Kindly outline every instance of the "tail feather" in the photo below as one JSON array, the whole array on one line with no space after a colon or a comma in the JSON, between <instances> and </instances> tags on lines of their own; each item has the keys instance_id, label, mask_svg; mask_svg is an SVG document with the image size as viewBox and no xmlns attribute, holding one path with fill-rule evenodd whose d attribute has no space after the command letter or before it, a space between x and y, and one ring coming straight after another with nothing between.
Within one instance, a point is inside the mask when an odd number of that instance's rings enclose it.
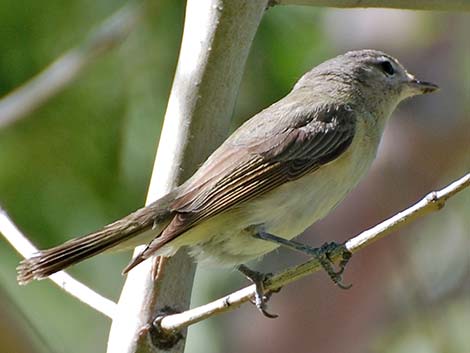
<instances>
[{"instance_id":1,"label":"tail feather","mask_svg":"<svg viewBox=\"0 0 470 353\"><path fill-rule=\"evenodd\" d=\"M133 236L133 233L115 234L108 234L104 228L103 230L93 233L81 238L74 239L51 249L40 251L28 259L23 260L17 268L18 275L17 278L19 284L23 285L28 283L33 280L37 280L45 278L65 268L82 261L92 256L102 252L119 244Z\"/></svg>"},{"instance_id":2,"label":"tail feather","mask_svg":"<svg viewBox=\"0 0 470 353\"><path fill-rule=\"evenodd\" d=\"M69 266L77 263L111 248L121 245L134 246L136 245L133 238L140 238L139 235L145 233L151 229L153 236L157 236L168 223L172 213L169 209L168 205L172 198L170 193L167 196L146 207L142 208L127 216L113 223L106 226L100 230L89 234L66 242L50 249L39 251L31 257L20 262L17 268L17 279L19 284L23 285L28 283L33 280L37 280L45 278Z\"/></svg>"}]
</instances>

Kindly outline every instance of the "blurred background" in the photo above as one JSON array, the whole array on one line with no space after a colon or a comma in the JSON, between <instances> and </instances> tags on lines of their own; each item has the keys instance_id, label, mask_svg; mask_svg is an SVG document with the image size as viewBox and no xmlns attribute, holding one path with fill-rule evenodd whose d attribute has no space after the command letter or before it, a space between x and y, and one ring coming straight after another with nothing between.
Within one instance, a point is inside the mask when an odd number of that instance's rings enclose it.
<instances>
[{"instance_id":1,"label":"blurred background","mask_svg":"<svg viewBox=\"0 0 470 353\"><path fill-rule=\"evenodd\" d=\"M470 23L468 14L387 10L337 10L321 8L279 6L266 12L254 42L235 109L233 128L287 93L304 71L327 59L351 49L378 48L396 57L419 78L440 84L441 92L402 103L388 125L378 157L366 179L329 217L310 228L299 240L317 246L328 240L342 241L409 206L431 190L444 186L470 170ZM21 121L0 130L0 204L38 247L49 247L77 235L89 232L143 205L178 54L184 17L184 1L160 0L150 7L145 19L118 49L99 59L72 86ZM423 218L355 255L346 270L345 281L354 285L348 292L339 289L321 272L286 287L270 301L270 310L281 315L276 321L263 318L251 305L191 327L186 351L206 353L225 352L422 353L465 353L470 345L470 189L451 199L443 210ZM0 352L104 352L110 321L45 280L19 288L15 279L19 255L0 236ZM22 84L65 51L81 43L91 29L123 5L124 1L52 0L45 2L0 0L0 97ZM70 273L104 295L117 300L124 280L120 274L131 253L96 257L70 269ZM211 269L198 269L192 305L205 303L247 284L239 274ZM251 265L270 273L305 260L304 256L282 249Z\"/></svg>"}]
</instances>

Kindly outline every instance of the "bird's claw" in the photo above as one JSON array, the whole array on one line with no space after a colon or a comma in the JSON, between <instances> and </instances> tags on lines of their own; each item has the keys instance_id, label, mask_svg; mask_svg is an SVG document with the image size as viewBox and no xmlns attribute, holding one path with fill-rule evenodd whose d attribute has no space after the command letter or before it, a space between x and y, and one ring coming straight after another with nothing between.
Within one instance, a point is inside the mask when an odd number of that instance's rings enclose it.
<instances>
[{"instance_id":1,"label":"bird's claw","mask_svg":"<svg viewBox=\"0 0 470 353\"><path fill-rule=\"evenodd\" d=\"M238 270L244 274L246 278L250 280L255 286L255 292L254 299L251 301L257 308L265 317L273 319L278 317L278 314L273 314L267 311L267 303L271 296L274 291L265 292L264 284L265 280L272 276L271 274L267 274L256 271L250 269L244 265L239 265ZM277 293L280 289L276 290Z\"/></svg>"},{"instance_id":2,"label":"bird's claw","mask_svg":"<svg viewBox=\"0 0 470 353\"><path fill-rule=\"evenodd\" d=\"M315 256L320 263L323 268L327 273L331 279L339 288L347 290L351 288L352 284L347 285L342 282L342 275L352 255L342 244L338 244L334 242L329 242L331 243L326 243L316 250ZM332 253L338 250L340 248L342 259L340 262L338 270L335 270L331 257Z\"/></svg>"}]
</instances>

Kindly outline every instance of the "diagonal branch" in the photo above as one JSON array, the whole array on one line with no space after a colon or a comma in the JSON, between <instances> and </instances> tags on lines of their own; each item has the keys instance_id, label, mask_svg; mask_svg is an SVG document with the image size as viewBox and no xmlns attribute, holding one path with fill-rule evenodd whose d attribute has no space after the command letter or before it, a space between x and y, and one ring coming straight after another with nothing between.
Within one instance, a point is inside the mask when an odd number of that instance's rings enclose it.
<instances>
[{"instance_id":1,"label":"diagonal branch","mask_svg":"<svg viewBox=\"0 0 470 353\"><path fill-rule=\"evenodd\" d=\"M95 292L85 285L75 279L65 272L61 271L49 277L53 282L66 292L101 313L112 319L116 311L116 304L108 299ZM11 220L3 209L0 208L0 232L15 249L20 254L25 258L29 257L33 254L38 251L33 245L21 232Z\"/></svg>"},{"instance_id":2,"label":"diagonal branch","mask_svg":"<svg viewBox=\"0 0 470 353\"><path fill-rule=\"evenodd\" d=\"M428 0L352 0L271 0L272 5L299 5L322 6L342 8L388 8L399 9L422 10L445 11L470 11L470 0L446 0L444 1Z\"/></svg>"},{"instance_id":3,"label":"diagonal branch","mask_svg":"<svg viewBox=\"0 0 470 353\"><path fill-rule=\"evenodd\" d=\"M470 186L470 172L441 190L430 193L417 203L388 219L350 239L344 243L344 248L354 253L371 244L375 241L395 231L400 227L413 221L419 217L423 216L428 213L442 209L448 199L464 189ZM255 293L255 286L252 285L205 305L176 314L160 317L155 320L154 325L158 325L160 330L167 333L172 334L188 326L213 316L235 309L252 298ZM312 259L300 265L294 266L268 279L265 284L266 290L274 290L320 270L322 269L320 264L316 259ZM332 254L332 260L338 260L341 255L342 249L339 249Z\"/></svg>"},{"instance_id":4,"label":"diagonal branch","mask_svg":"<svg viewBox=\"0 0 470 353\"><path fill-rule=\"evenodd\" d=\"M125 6L108 18L96 29L91 32L85 42L75 48L68 51L59 57L41 72L21 86L0 99L0 128L8 125L24 117L42 105L54 96L62 91L79 77L80 73L98 57L119 45L133 29L141 16L143 6L133 1Z\"/></svg>"}]
</instances>

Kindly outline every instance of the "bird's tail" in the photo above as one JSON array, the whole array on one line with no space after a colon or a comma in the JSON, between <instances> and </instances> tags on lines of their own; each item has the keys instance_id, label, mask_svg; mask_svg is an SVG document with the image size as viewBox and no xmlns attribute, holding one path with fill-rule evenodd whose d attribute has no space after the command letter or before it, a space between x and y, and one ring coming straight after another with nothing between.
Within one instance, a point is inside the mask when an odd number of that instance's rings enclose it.
<instances>
[{"instance_id":1,"label":"bird's tail","mask_svg":"<svg viewBox=\"0 0 470 353\"><path fill-rule=\"evenodd\" d=\"M45 250L40 251L29 258L22 261L17 268L17 279L19 284L23 285L28 283L33 280L37 280L45 278L72 265L112 248L127 248L145 243L147 237L140 237L145 233L157 236L168 223L171 215L168 204L164 198L125 217L108 225L97 231L84 236L73 239L55 247Z\"/></svg>"}]
</instances>

